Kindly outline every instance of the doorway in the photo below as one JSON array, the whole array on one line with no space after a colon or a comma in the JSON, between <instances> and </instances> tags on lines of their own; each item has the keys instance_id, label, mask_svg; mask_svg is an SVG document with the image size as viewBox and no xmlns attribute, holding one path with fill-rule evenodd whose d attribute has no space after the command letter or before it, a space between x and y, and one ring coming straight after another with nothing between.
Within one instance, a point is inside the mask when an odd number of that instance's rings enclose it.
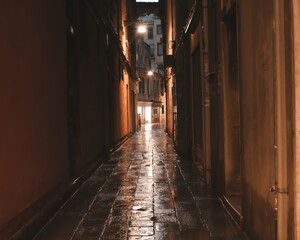
<instances>
[{"instance_id":1,"label":"doorway","mask_svg":"<svg viewBox=\"0 0 300 240\"><path fill-rule=\"evenodd\" d=\"M193 76L192 80L193 82L193 137L194 159L197 166L200 171L202 179L205 179L205 164L204 159L203 132L203 89L201 75L201 64L200 57L201 59L200 49L199 45L192 54L192 64L193 72L192 70Z\"/></svg>"},{"instance_id":2,"label":"doorway","mask_svg":"<svg viewBox=\"0 0 300 240\"><path fill-rule=\"evenodd\" d=\"M152 111L151 107L146 107L145 110L145 123L147 124L151 124L151 123L152 113L151 115Z\"/></svg>"},{"instance_id":3,"label":"doorway","mask_svg":"<svg viewBox=\"0 0 300 240\"><path fill-rule=\"evenodd\" d=\"M133 134L136 130L136 102L135 93L132 89L131 91L131 118L132 132Z\"/></svg>"},{"instance_id":4,"label":"doorway","mask_svg":"<svg viewBox=\"0 0 300 240\"><path fill-rule=\"evenodd\" d=\"M159 108L157 107L153 108L152 107L153 117L153 121L151 122L155 123L159 123L160 121L159 113L160 115L159 111Z\"/></svg>"},{"instance_id":5,"label":"doorway","mask_svg":"<svg viewBox=\"0 0 300 240\"><path fill-rule=\"evenodd\" d=\"M226 201L228 201L237 213L241 214L241 138L240 102L240 83L238 75L238 59L237 36L236 6L233 6L231 10L227 14L224 19L223 32L224 38L223 47L224 51L223 60L224 99L224 136L225 140L224 144L225 156L224 170L225 182L224 196Z\"/></svg>"}]
</instances>

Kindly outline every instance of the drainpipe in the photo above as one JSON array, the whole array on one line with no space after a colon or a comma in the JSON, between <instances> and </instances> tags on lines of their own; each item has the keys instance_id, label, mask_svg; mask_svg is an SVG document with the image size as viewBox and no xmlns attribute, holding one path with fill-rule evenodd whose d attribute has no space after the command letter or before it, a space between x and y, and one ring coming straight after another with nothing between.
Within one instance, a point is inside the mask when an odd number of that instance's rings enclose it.
<instances>
[{"instance_id":1,"label":"drainpipe","mask_svg":"<svg viewBox=\"0 0 300 240\"><path fill-rule=\"evenodd\" d=\"M285 47L284 24L284 0L273 0L273 53L273 58L274 103L274 108L275 112L274 123L275 124L274 133L275 179L275 185L273 189L275 196L275 210L277 218L277 234L277 240L286 240L287 238L288 198L287 169L287 153L286 118L286 108L285 63Z\"/></svg>"}]
</instances>

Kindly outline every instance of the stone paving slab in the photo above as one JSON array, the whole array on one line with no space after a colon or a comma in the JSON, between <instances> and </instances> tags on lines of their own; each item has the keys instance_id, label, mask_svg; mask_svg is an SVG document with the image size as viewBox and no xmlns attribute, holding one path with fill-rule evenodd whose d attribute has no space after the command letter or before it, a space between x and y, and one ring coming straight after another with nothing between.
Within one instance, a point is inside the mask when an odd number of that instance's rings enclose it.
<instances>
[{"instance_id":1,"label":"stone paving slab","mask_svg":"<svg viewBox=\"0 0 300 240\"><path fill-rule=\"evenodd\" d=\"M166 136L161 125L152 125L152 129L144 130L137 133L115 152L95 172L79 189L35 238L35 240L62 240L66 239L87 240L101 239L158 240L195 240L228 239L232 240L247 239L245 235L240 231L232 221L217 198L212 195L207 191L191 161L180 158L175 152L172 140Z\"/></svg>"}]
</instances>

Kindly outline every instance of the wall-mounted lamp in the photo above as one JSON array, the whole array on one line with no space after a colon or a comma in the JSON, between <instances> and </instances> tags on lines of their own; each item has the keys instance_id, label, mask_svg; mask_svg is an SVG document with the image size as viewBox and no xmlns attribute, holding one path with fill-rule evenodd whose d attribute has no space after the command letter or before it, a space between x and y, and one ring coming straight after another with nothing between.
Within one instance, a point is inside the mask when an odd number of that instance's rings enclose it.
<instances>
[{"instance_id":1,"label":"wall-mounted lamp","mask_svg":"<svg viewBox=\"0 0 300 240\"><path fill-rule=\"evenodd\" d=\"M135 19L131 19L133 20L124 20L124 27L128 27L132 25L137 25L137 32L140 33L146 33L147 29L145 25L140 21Z\"/></svg>"},{"instance_id":2,"label":"wall-mounted lamp","mask_svg":"<svg viewBox=\"0 0 300 240\"><path fill-rule=\"evenodd\" d=\"M138 32L141 33L145 33L146 31L146 27L143 25L139 25L138 28Z\"/></svg>"},{"instance_id":3,"label":"wall-mounted lamp","mask_svg":"<svg viewBox=\"0 0 300 240\"><path fill-rule=\"evenodd\" d=\"M72 35L76 34L75 33L74 27L71 25L70 24L69 30Z\"/></svg>"},{"instance_id":4,"label":"wall-mounted lamp","mask_svg":"<svg viewBox=\"0 0 300 240\"><path fill-rule=\"evenodd\" d=\"M142 21L135 19L131 19L129 20L124 20L124 27L128 27L133 25L137 25L138 23L138 28L141 27L145 27L145 31L146 29L146 28Z\"/></svg>"}]
</instances>

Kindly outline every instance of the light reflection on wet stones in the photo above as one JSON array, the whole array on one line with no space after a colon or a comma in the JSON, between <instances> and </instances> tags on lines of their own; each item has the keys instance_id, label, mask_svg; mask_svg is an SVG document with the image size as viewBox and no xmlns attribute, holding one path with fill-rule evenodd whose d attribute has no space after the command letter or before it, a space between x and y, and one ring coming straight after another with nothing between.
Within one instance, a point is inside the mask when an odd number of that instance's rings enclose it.
<instances>
[{"instance_id":1,"label":"light reflection on wet stones","mask_svg":"<svg viewBox=\"0 0 300 240\"><path fill-rule=\"evenodd\" d=\"M73 197L42 232L35 238L40 240L55 239L62 235L66 239L86 239L153 240L163 240L168 239L173 240L216 239L246 239L240 231L236 229L218 200L205 187L190 160L186 160L178 156L175 151L172 140L166 136L161 125L152 125L152 130L140 131L125 143L122 147L112 154L106 162L102 164Z\"/></svg>"}]
</instances>

